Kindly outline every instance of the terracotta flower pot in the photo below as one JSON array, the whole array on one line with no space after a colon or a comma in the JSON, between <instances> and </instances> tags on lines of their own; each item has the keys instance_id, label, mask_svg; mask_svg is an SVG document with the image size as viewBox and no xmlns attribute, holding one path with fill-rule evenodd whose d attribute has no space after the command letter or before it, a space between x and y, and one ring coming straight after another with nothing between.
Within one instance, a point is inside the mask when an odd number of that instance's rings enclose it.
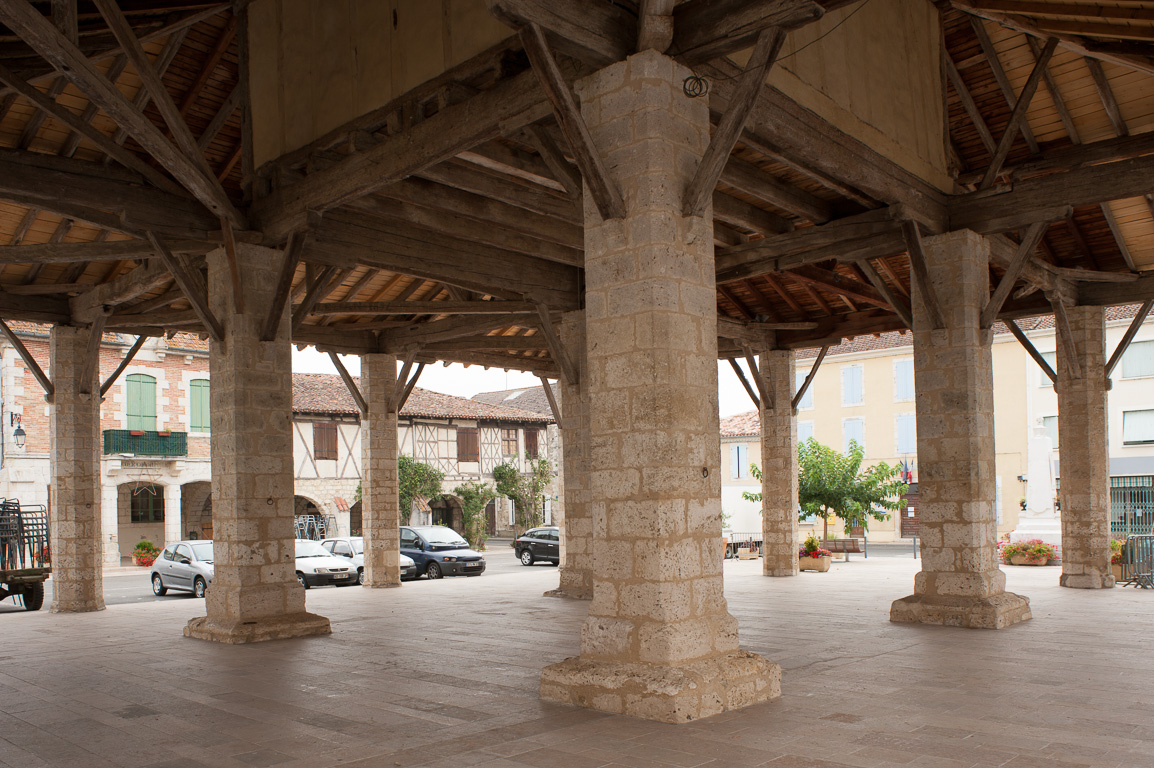
<instances>
[{"instance_id":1,"label":"terracotta flower pot","mask_svg":"<svg viewBox=\"0 0 1154 768\"><path fill-rule=\"evenodd\" d=\"M1012 556L1010 560L1011 564L1016 566L1023 565L1042 566L1047 565L1049 561L1048 559L1042 560L1031 560L1024 556Z\"/></svg>"},{"instance_id":2,"label":"terracotta flower pot","mask_svg":"<svg viewBox=\"0 0 1154 768\"><path fill-rule=\"evenodd\" d=\"M806 571L826 572L830 569L831 557L827 555L815 558L808 556L801 556L799 559L799 570Z\"/></svg>"}]
</instances>

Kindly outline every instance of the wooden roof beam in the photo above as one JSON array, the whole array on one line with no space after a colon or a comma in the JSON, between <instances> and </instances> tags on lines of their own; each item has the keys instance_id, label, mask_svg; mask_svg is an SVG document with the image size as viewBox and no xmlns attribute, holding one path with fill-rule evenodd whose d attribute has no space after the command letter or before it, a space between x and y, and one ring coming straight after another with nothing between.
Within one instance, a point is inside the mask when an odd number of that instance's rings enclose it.
<instances>
[{"instance_id":1,"label":"wooden roof beam","mask_svg":"<svg viewBox=\"0 0 1154 768\"><path fill-rule=\"evenodd\" d=\"M1013 108L1007 127L999 141L994 156L979 185L979 189L988 189L994 182L1009 152L1020 125L1024 119L1026 112L1058 43L1057 38L1050 37L1047 41Z\"/></svg>"},{"instance_id":2,"label":"wooden roof beam","mask_svg":"<svg viewBox=\"0 0 1154 768\"><path fill-rule=\"evenodd\" d=\"M835 294L842 295L888 309L893 307L882 294L874 288L855 279L846 277L830 270L823 269L813 266L803 266L788 270L788 274L793 278L807 282L817 287Z\"/></svg>"},{"instance_id":3,"label":"wooden roof beam","mask_svg":"<svg viewBox=\"0 0 1154 768\"><path fill-rule=\"evenodd\" d=\"M826 11L820 4L803 0L689 0L676 5L673 11L673 40L670 48L679 59L691 62L711 60L752 46L763 31L772 27L791 29L821 18Z\"/></svg>"},{"instance_id":4,"label":"wooden roof beam","mask_svg":"<svg viewBox=\"0 0 1154 768\"><path fill-rule=\"evenodd\" d=\"M975 16L970 16L969 21L978 39L987 63L991 69L1008 106L1012 111L1018 98L1001 62L996 49L985 26L985 20ZM1035 154L1040 150L1028 120L1021 120L1019 126L1022 136L1031 152ZM1047 66L1042 69L1042 76L1048 83L1052 82L1052 77ZM1039 54L1035 53L1035 62Z\"/></svg>"},{"instance_id":5,"label":"wooden roof beam","mask_svg":"<svg viewBox=\"0 0 1154 768\"><path fill-rule=\"evenodd\" d=\"M387 301L365 302L346 301L316 304L313 315L492 315L500 315L512 312L527 312L536 311L535 305L527 301Z\"/></svg>"}]
</instances>

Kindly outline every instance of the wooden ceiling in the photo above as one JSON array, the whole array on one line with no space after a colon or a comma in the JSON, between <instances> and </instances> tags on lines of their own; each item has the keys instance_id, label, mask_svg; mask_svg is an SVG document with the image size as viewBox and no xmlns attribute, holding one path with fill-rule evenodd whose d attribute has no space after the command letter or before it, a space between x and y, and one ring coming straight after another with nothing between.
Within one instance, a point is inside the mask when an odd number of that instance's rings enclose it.
<instances>
[{"instance_id":1,"label":"wooden ceiling","mask_svg":"<svg viewBox=\"0 0 1154 768\"><path fill-rule=\"evenodd\" d=\"M559 311L580 308L582 252L580 156L543 101L535 69L517 36L297 151L254 169L245 138L244 3L143 0L7 0L0 13L0 166L0 318L87 324L108 307L107 328L154 335L179 330L210 333L189 294L204 253L232 236L284 248L295 342L347 353L384 349L421 361L445 360L522 369L556 377L563 366L551 329ZM816 125L772 88L763 90L713 190L722 356L741 355L741 344L773 331L782 346L821 346L842 337L900 329L908 322L912 240L951 226L971 226L996 237L991 286L997 285L1033 221L1047 220L1003 310L1004 318L1049 312L1046 294L1094 304L1146 299L1154 264L1154 2L1094 4L1024 0L958 0L941 4L951 169L958 187L944 195L826 125ZM712 79L711 108L718 123L738 97L732 78L742 70L722 55L695 64ZM483 110L517 112L522 124L475 131L459 115ZM555 58L569 80L599 65L578 42ZM55 69L79 51L96 73L87 82ZM798 2L791 25L849 4ZM348 183L338 202L312 207L309 197ZM358 169L371 167L385 182L357 189ZM125 29L135 37L150 69L142 78L134 46L124 46ZM410 156L394 147L427 144L426 156ZM1103 192L1105 162L1120 199ZM167 97L154 99L148 79L157 77ZM68 42L58 52L44 22ZM161 260L148 232L173 254ZM317 222L305 218L314 207L326 209ZM1012 187L1015 198L988 195ZM126 103L148 124L133 122Z\"/></svg>"}]
</instances>

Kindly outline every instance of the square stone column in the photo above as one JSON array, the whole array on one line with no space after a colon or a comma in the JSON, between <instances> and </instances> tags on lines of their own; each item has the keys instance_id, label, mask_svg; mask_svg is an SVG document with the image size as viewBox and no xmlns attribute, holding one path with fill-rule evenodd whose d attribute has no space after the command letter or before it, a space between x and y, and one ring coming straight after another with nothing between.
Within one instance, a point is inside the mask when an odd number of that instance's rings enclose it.
<instances>
[{"instance_id":1,"label":"square stone column","mask_svg":"<svg viewBox=\"0 0 1154 768\"><path fill-rule=\"evenodd\" d=\"M102 582L103 558L100 470L99 394L83 391L93 389L90 381L84 381L86 352L90 334L89 329L55 325L50 331L50 373L55 389L49 410L51 497L49 512L52 565L52 612L84 612L104 609Z\"/></svg>"},{"instance_id":2,"label":"square stone column","mask_svg":"<svg viewBox=\"0 0 1154 768\"><path fill-rule=\"evenodd\" d=\"M799 571L798 483L798 460L796 416L791 403L794 391L796 354L791 350L766 350L759 352L759 367L768 389L773 395L775 407L769 409L764 401L760 410L761 438L763 569L765 576L795 576Z\"/></svg>"},{"instance_id":3,"label":"square stone column","mask_svg":"<svg viewBox=\"0 0 1154 768\"><path fill-rule=\"evenodd\" d=\"M305 612L305 591L295 577L294 485L292 437L292 386L289 308L286 304L274 341L259 340L273 297L282 256L277 250L237 243L236 250L245 313L237 313L228 261L223 248L208 253L208 291L210 308L224 328L224 339L210 347L212 499L215 575L206 597L207 616L190 620L183 631L186 636L232 644L330 633L329 619Z\"/></svg>"},{"instance_id":4,"label":"square stone column","mask_svg":"<svg viewBox=\"0 0 1154 768\"><path fill-rule=\"evenodd\" d=\"M183 529L182 512L182 490L179 484L165 485L163 490L164 506L164 514L165 546L184 539L186 533Z\"/></svg>"},{"instance_id":5,"label":"square stone column","mask_svg":"<svg viewBox=\"0 0 1154 768\"><path fill-rule=\"evenodd\" d=\"M593 593L593 527L589 483L589 407L584 380L568 384L562 377L559 381L561 392L560 404L562 411L561 436L564 467L564 515L561 525L559 588L545 592L546 596L591 600ZM585 323L583 312L572 312L565 315L562 322L560 338L576 368L587 376Z\"/></svg>"},{"instance_id":6,"label":"square stone column","mask_svg":"<svg viewBox=\"0 0 1154 768\"><path fill-rule=\"evenodd\" d=\"M121 563L121 556L119 546L119 487L117 483L118 477L109 477L101 484L101 506L102 528L101 534L103 558L103 567L119 567Z\"/></svg>"},{"instance_id":7,"label":"square stone column","mask_svg":"<svg viewBox=\"0 0 1154 768\"><path fill-rule=\"evenodd\" d=\"M667 722L694 720L780 696L780 668L757 655L738 650L738 628L723 597L715 287L711 209L702 218L681 216L682 196L710 139L707 99L687 98L681 83L691 72L664 55L648 50L604 69L577 83L585 122L626 202L627 216L620 220L602 220L587 191L585 198L587 380L590 432L590 489L593 526L594 594L581 636L581 655L544 669L540 688L541 698Z\"/></svg>"},{"instance_id":8,"label":"square stone column","mask_svg":"<svg viewBox=\"0 0 1154 768\"><path fill-rule=\"evenodd\" d=\"M1057 392L1059 413L1060 453L1062 552L1060 585L1074 588L1107 588L1115 586L1110 564L1110 509L1105 330L1105 308L1079 306L1066 309L1080 374L1076 379L1071 372L1064 343L1057 343Z\"/></svg>"},{"instance_id":9,"label":"square stone column","mask_svg":"<svg viewBox=\"0 0 1154 768\"><path fill-rule=\"evenodd\" d=\"M1029 599L1005 591L1005 576L998 564L996 550L995 471L991 331L979 328L980 313L989 299L988 240L971 231L964 230L924 239L927 266L946 327L935 329L917 282L913 280L914 350L919 475L920 545L922 571L916 576L914 594L891 604L891 621L999 629L1030 618Z\"/></svg>"},{"instance_id":10,"label":"square stone column","mask_svg":"<svg viewBox=\"0 0 1154 768\"><path fill-rule=\"evenodd\" d=\"M389 408L397 380L397 357L386 354L362 355L360 386L368 407L368 413L362 424L362 482L361 486L362 526L364 541L364 587L400 587L399 548L400 511L399 507L397 413Z\"/></svg>"}]
</instances>

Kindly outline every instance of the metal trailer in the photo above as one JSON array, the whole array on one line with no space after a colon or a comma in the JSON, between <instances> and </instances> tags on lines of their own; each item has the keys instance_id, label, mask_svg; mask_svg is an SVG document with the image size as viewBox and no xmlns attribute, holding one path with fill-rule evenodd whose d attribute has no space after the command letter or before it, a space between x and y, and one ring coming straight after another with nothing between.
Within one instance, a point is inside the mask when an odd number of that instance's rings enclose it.
<instances>
[{"instance_id":1,"label":"metal trailer","mask_svg":"<svg viewBox=\"0 0 1154 768\"><path fill-rule=\"evenodd\" d=\"M51 573L50 558L48 512L44 505L21 505L17 499L2 499L0 503L0 600L11 597L22 603L26 610L35 611L42 607L44 600L44 583Z\"/></svg>"}]
</instances>

